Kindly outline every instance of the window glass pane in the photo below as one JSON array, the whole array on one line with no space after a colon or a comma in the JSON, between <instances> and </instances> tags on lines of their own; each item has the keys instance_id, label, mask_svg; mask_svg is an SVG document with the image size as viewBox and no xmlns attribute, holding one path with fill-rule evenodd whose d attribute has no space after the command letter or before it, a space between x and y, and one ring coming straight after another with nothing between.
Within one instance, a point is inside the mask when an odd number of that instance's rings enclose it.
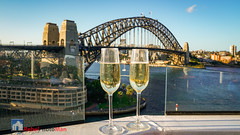
<instances>
[{"instance_id":1,"label":"window glass pane","mask_svg":"<svg viewBox=\"0 0 240 135\"><path fill-rule=\"evenodd\" d=\"M85 97L81 97L81 102L76 102L76 95L78 94L79 90L84 93L86 91L83 80L83 74L84 70L82 65L84 60L79 56L65 55L58 53L53 53L42 51L35 51L21 50L15 51L9 50L5 50L0 52L0 91L0 131L5 130L11 130L11 119L24 119L24 127L42 126L43 125L56 124L74 121L80 121L85 119Z\"/></svg>"}]
</instances>

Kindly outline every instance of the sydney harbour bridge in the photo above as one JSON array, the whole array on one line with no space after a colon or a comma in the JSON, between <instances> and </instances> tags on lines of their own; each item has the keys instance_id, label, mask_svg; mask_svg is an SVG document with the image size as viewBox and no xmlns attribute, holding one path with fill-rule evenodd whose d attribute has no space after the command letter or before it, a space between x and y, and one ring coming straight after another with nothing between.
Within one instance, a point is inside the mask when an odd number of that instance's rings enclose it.
<instances>
[{"instance_id":1,"label":"sydney harbour bridge","mask_svg":"<svg viewBox=\"0 0 240 135\"><path fill-rule=\"evenodd\" d=\"M37 111L48 110L61 112L67 109L74 109L70 111L72 119L72 112L76 112L74 117L78 119L82 119L85 113L84 108L87 101L87 85L85 85L85 73L89 68L99 57L101 52L101 48L117 47L120 51L120 56L124 56L125 59L127 55L129 55L132 49L140 48L150 50L149 57L159 54L165 56L169 55L168 60L172 58L172 64L179 65L183 65L187 63L188 59L188 44L185 44L183 49L177 40L167 27L152 18L142 17L132 17L113 20L99 25L83 33L78 33L75 21L64 20L59 31L57 25L52 23L47 23L44 28L42 45L0 45L0 100L4 102L5 107L18 110L26 110L30 111L35 110ZM13 100L14 104L10 104Z\"/></svg>"},{"instance_id":2,"label":"sydney harbour bridge","mask_svg":"<svg viewBox=\"0 0 240 135\"><path fill-rule=\"evenodd\" d=\"M94 61L100 56L100 49L106 47L116 47L120 50L129 50L137 48L149 49L149 51L166 53L167 54L171 54L175 65L183 65L187 63L189 59L188 52L189 54L188 44L183 48L169 29L157 20L142 16L144 17L139 17L123 18L110 21L106 22L95 27L85 32L76 34L76 30L72 30L72 28L76 27L74 21L65 20L65 31L60 31L64 36L57 37L60 41L50 41L50 39L43 41L43 45L28 46L22 45L0 45L0 51L10 51L10 53L5 53L1 55L14 56L20 58L24 58L33 56L36 57L42 57L49 52L62 53L66 55L76 55L84 57L86 65L85 67L85 71L89 68ZM49 23L47 28L55 28L56 26L53 27L51 23ZM48 30L48 37L49 39L51 34ZM67 27L71 28L66 30ZM125 44L124 46L120 44Z\"/></svg>"}]
</instances>

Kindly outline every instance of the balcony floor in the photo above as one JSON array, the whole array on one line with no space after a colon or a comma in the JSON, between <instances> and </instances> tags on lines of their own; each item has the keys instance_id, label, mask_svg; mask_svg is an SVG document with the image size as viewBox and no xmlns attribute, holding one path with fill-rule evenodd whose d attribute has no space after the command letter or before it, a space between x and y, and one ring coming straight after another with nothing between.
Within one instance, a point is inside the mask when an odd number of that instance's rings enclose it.
<instances>
[{"instance_id":1,"label":"balcony floor","mask_svg":"<svg viewBox=\"0 0 240 135\"><path fill-rule=\"evenodd\" d=\"M147 131L140 132L136 131L132 131L126 130L123 134L138 134L142 135L145 134L168 135L203 135L201 134L208 135L240 135L240 115L180 115L182 116L176 115L167 116L153 115L144 115L140 117L141 121L145 121L151 125L151 128ZM109 123L107 120L105 121L101 121L81 124L69 126L65 126L61 128L66 128L67 131L49 131L29 132L24 132L24 134L33 134L56 135L64 135L68 134L75 135L94 135L99 134L98 128ZM134 121L136 117L126 117L122 118L114 119L114 123L126 128L126 124L130 121ZM12 133L15 134L17 133Z\"/></svg>"}]
</instances>

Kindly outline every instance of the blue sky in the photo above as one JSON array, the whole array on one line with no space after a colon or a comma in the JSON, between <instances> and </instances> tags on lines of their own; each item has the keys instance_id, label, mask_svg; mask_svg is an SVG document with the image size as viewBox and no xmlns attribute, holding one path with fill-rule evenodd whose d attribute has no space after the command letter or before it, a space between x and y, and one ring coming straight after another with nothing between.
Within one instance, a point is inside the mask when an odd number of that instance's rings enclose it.
<instances>
[{"instance_id":1,"label":"blue sky","mask_svg":"<svg viewBox=\"0 0 240 135\"><path fill-rule=\"evenodd\" d=\"M196 50L200 49L214 51L229 50L230 45L236 45L240 48L240 0L88 0L90 1L84 0L0 0L0 39L3 44L8 44L11 40L16 44L22 44L28 42L33 42L33 44L42 44L42 39L43 29L46 23L49 22L56 23L60 29L62 21L66 19L73 20L77 23L78 32L84 32L100 24L114 19L138 16L143 12L146 16L150 17L149 12L152 11L152 18L157 19L169 29L175 36L181 45L183 47L184 42L188 42L190 46L190 50Z\"/></svg>"}]
</instances>

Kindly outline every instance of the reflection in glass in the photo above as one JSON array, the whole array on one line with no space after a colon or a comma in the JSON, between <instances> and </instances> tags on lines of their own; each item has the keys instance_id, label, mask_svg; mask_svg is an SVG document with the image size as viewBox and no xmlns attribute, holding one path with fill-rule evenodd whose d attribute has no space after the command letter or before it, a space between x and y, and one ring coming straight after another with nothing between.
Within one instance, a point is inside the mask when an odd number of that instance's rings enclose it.
<instances>
[{"instance_id":1,"label":"reflection in glass","mask_svg":"<svg viewBox=\"0 0 240 135\"><path fill-rule=\"evenodd\" d=\"M82 57L69 55L65 55L58 53L43 52L22 50L17 52L11 51L7 51L2 55L0 55L0 103L0 130L5 130L9 129L9 122L11 122L11 118L19 117L24 119L24 126L29 127L50 124L67 122L71 121L84 120L84 108L86 93L83 80L83 61ZM5 123L1 123L4 118Z\"/></svg>"},{"instance_id":2,"label":"reflection in glass","mask_svg":"<svg viewBox=\"0 0 240 135\"><path fill-rule=\"evenodd\" d=\"M222 81L223 76L223 72L220 72L220 78L219 76L220 80L219 78L219 83L222 84L223 79Z\"/></svg>"}]
</instances>

